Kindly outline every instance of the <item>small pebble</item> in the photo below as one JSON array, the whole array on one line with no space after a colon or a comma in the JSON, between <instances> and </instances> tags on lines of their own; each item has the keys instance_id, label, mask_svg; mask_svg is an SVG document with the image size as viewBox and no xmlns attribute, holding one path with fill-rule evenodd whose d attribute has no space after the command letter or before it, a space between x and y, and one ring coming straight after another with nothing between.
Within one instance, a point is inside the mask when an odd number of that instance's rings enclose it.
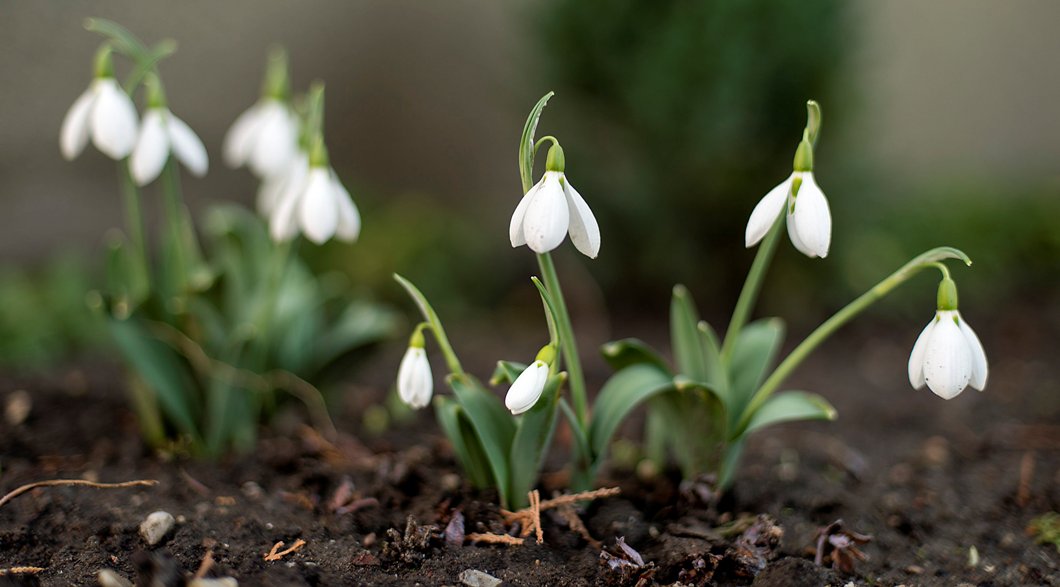
<instances>
[{"instance_id":1,"label":"small pebble","mask_svg":"<svg viewBox=\"0 0 1060 587\"><path fill-rule=\"evenodd\" d=\"M200 578L191 580L187 585L190 587L238 587L238 581L231 577L226 577L222 578Z\"/></svg>"},{"instance_id":2,"label":"small pebble","mask_svg":"<svg viewBox=\"0 0 1060 587\"><path fill-rule=\"evenodd\" d=\"M249 481L242 485L241 490L244 496L252 500L258 500L265 497L265 491L257 482Z\"/></svg>"},{"instance_id":3,"label":"small pebble","mask_svg":"<svg viewBox=\"0 0 1060 587\"><path fill-rule=\"evenodd\" d=\"M441 481L442 489L447 492L453 492L459 490L461 486L461 480L460 476L454 473L449 473L442 476Z\"/></svg>"},{"instance_id":4,"label":"small pebble","mask_svg":"<svg viewBox=\"0 0 1060 587\"><path fill-rule=\"evenodd\" d=\"M102 569L98 572L97 577L100 587L132 587L132 583L128 580L114 571L109 569Z\"/></svg>"},{"instance_id":5,"label":"small pebble","mask_svg":"<svg viewBox=\"0 0 1060 587\"><path fill-rule=\"evenodd\" d=\"M161 542L175 525L175 520L173 516L167 512L163 511L157 511L147 516L140 526L140 533L149 546L154 546Z\"/></svg>"},{"instance_id":6,"label":"small pebble","mask_svg":"<svg viewBox=\"0 0 1060 587\"><path fill-rule=\"evenodd\" d=\"M28 417L32 408L32 401L28 392L24 390L16 390L9 395L6 402L4 414L6 422L12 426L20 426Z\"/></svg>"},{"instance_id":7,"label":"small pebble","mask_svg":"<svg viewBox=\"0 0 1060 587\"><path fill-rule=\"evenodd\" d=\"M486 573L478 570L469 569L462 572L459 576L460 582L468 587L498 587L503 581Z\"/></svg>"}]
</instances>

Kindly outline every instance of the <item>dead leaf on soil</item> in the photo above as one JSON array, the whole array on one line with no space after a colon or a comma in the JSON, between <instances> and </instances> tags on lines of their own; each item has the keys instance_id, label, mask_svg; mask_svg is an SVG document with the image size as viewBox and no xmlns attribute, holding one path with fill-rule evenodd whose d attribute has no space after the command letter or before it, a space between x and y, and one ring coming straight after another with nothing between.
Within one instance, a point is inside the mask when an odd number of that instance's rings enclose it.
<instances>
[{"instance_id":1,"label":"dead leaf on soil","mask_svg":"<svg viewBox=\"0 0 1060 587\"><path fill-rule=\"evenodd\" d=\"M833 568L847 574L853 574L856 561L864 561L869 557L856 547L872 541L872 536L858 533L843 528L843 521L840 519L818 530L817 534L815 564L822 566L826 560L831 560Z\"/></svg>"}]
</instances>

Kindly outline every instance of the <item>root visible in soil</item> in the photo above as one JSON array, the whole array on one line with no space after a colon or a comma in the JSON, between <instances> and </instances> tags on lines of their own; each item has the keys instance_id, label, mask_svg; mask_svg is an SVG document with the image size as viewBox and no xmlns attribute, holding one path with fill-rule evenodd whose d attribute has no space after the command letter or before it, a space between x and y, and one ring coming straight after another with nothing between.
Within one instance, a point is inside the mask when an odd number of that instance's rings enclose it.
<instances>
[{"instance_id":1,"label":"root visible in soil","mask_svg":"<svg viewBox=\"0 0 1060 587\"><path fill-rule=\"evenodd\" d=\"M62 479L58 480L52 480L40 481L26 484L19 487L0 498L0 507L1 507L16 497L32 490L43 487L66 486L83 486L100 489L111 489L126 488L140 486L153 486L159 483L155 480L138 480L116 483L101 483L78 479Z\"/></svg>"}]
</instances>

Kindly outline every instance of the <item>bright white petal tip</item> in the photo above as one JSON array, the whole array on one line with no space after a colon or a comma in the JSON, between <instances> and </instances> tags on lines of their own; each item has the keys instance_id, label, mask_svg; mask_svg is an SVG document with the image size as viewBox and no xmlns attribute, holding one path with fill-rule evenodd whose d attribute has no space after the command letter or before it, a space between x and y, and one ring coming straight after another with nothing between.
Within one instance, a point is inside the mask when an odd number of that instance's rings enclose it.
<instances>
[{"instance_id":1,"label":"bright white petal tip","mask_svg":"<svg viewBox=\"0 0 1060 587\"><path fill-rule=\"evenodd\" d=\"M429 405L433 392L433 377L424 348L408 347L399 367L397 386L400 399L414 409L419 409Z\"/></svg>"},{"instance_id":2,"label":"bright white petal tip","mask_svg":"<svg viewBox=\"0 0 1060 587\"><path fill-rule=\"evenodd\" d=\"M170 150L170 143L168 134L166 130L166 118L168 113L161 109L156 108L148 110L145 114L138 138L129 162L130 172L134 180L138 185L143 186L157 178L161 172L168 158Z\"/></svg>"},{"instance_id":3,"label":"bright white petal tip","mask_svg":"<svg viewBox=\"0 0 1060 587\"><path fill-rule=\"evenodd\" d=\"M567 180L562 172L547 171L539 182L532 187L520 201L510 221L509 234L511 245L516 248L525 244L538 254L549 252L559 246L568 233L577 250L594 259L599 253L601 240L599 227L595 217L586 202Z\"/></svg>"},{"instance_id":4,"label":"bright white petal tip","mask_svg":"<svg viewBox=\"0 0 1060 587\"><path fill-rule=\"evenodd\" d=\"M72 160L82 152L89 138L89 116L95 97L95 84L79 96L67 113L62 124L60 136L60 146L63 156L68 160Z\"/></svg>"},{"instance_id":5,"label":"bright white petal tip","mask_svg":"<svg viewBox=\"0 0 1060 587\"><path fill-rule=\"evenodd\" d=\"M768 192L759 202L753 210L750 216L745 232L745 247L749 248L759 243L769 231L776 221L788 200L793 176L791 176Z\"/></svg>"},{"instance_id":6,"label":"bright white petal tip","mask_svg":"<svg viewBox=\"0 0 1060 587\"><path fill-rule=\"evenodd\" d=\"M167 120L167 128L172 151L177 158L192 174L201 177L205 175L208 169L208 155L203 143L197 135L184 121L169 113Z\"/></svg>"},{"instance_id":7,"label":"bright white petal tip","mask_svg":"<svg viewBox=\"0 0 1060 587\"><path fill-rule=\"evenodd\" d=\"M298 210L300 227L307 238L317 244L321 244L327 241L335 234L338 224L338 205L336 199L337 195L328 169L320 168L314 168L310 170L305 189L302 195Z\"/></svg>"},{"instance_id":8,"label":"bright white petal tip","mask_svg":"<svg viewBox=\"0 0 1060 587\"><path fill-rule=\"evenodd\" d=\"M90 134L93 142L100 151L114 159L119 160L125 158L131 153L137 138L137 116L135 107L128 95L113 78L101 78L94 81L96 96L89 115Z\"/></svg>"},{"instance_id":9,"label":"bright white petal tip","mask_svg":"<svg viewBox=\"0 0 1060 587\"><path fill-rule=\"evenodd\" d=\"M793 243L799 251L810 257L826 257L829 251L831 234L831 218L827 200L815 181L812 172L801 173L803 181L789 208L788 225L789 235Z\"/></svg>"},{"instance_id":10,"label":"bright white petal tip","mask_svg":"<svg viewBox=\"0 0 1060 587\"><path fill-rule=\"evenodd\" d=\"M573 186L564 178L562 182L569 210L569 232L572 242L579 251L591 258L596 258L599 253L601 240L599 227L595 217L585 201Z\"/></svg>"},{"instance_id":11,"label":"bright white petal tip","mask_svg":"<svg viewBox=\"0 0 1060 587\"><path fill-rule=\"evenodd\" d=\"M541 360L537 360L523 371L510 387L505 398L505 405L513 415L518 415L531 409L537 402L542 394L548 378L549 368L548 364Z\"/></svg>"}]
</instances>

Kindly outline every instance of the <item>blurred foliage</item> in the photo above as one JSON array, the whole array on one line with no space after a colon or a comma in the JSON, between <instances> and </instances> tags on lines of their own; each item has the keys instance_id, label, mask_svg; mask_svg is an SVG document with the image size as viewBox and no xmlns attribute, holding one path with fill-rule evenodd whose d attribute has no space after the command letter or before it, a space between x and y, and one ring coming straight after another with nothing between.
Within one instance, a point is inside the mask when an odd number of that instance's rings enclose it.
<instances>
[{"instance_id":1,"label":"blurred foliage","mask_svg":"<svg viewBox=\"0 0 1060 587\"><path fill-rule=\"evenodd\" d=\"M85 298L93 280L89 265L80 256L66 255L54 259L38 270L24 270L12 267L0 269L0 367L17 371L46 369L77 354L93 351L106 342L103 320L88 311Z\"/></svg>"},{"instance_id":2,"label":"blurred foliage","mask_svg":"<svg viewBox=\"0 0 1060 587\"><path fill-rule=\"evenodd\" d=\"M755 201L790 174L792 157L804 126L804 102L812 97L822 103L825 116L823 144L827 146L829 127L843 116L831 82L845 55L843 4L830 0L756 0L740 2L700 2L685 0L555 0L545 4L539 22L542 47L546 54L545 79L555 82L564 105L553 114L564 121L545 130L555 131L566 147L569 177L594 207L605 230L603 252L593 268L607 290L617 285L686 282L692 289L707 295L736 290L750 261L734 254L742 249L744 223ZM710 264L709 273L693 269Z\"/></svg>"}]
</instances>

